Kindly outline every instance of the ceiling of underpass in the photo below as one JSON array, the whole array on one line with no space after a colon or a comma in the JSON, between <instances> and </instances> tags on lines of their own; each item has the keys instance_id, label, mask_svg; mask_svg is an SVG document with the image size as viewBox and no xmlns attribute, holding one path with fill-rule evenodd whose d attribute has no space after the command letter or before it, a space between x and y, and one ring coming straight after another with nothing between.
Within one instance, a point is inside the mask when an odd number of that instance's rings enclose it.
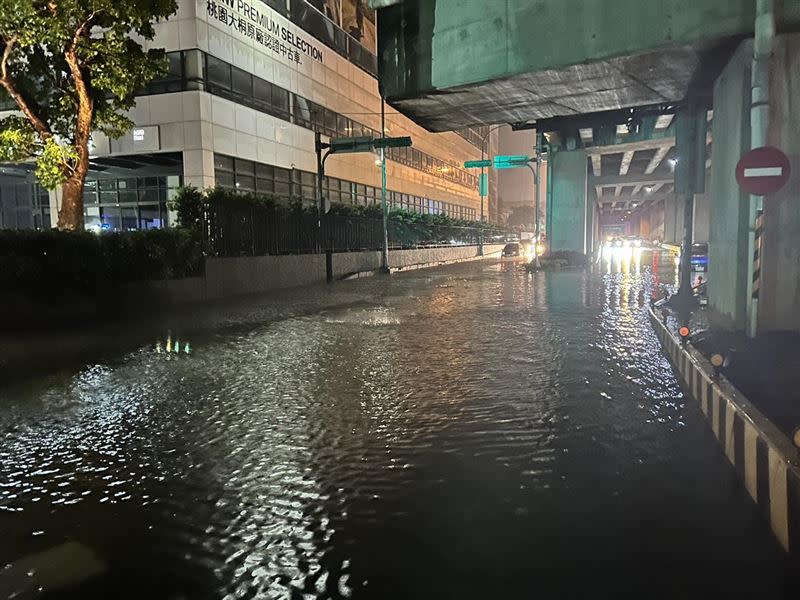
<instances>
[{"instance_id":1,"label":"ceiling of underpass","mask_svg":"<svg viewBox=\"0 0 800 600\"><path fill-rule=\"evenodd\" d=\"M435 131L446 131L479 124L505 123L516 124L536 121L540 119L575 115L682 100L700 69L701 63L720 52L720 48L685 47L666 49L660 52L572 66L564 69L527 73L509 78L424 94L415 98L391 100L391 104L428 129Z\"/></svg>"},{"instance_id":2,"label":"ceiling of underpass","mask_svg":"<svg viewBox=\"0 0 800 600\"><path fill-rule=\"evenodd\" d=\"M658 104L682 102L687 96L709 95L715 79L743 38L753 36L756 3L752 0L661 0L650 2L639 0L492 0L371 0L378 13L378 56L381 87L389 104L431 131L458 130L469 126L507 123L517 125L541 120ZM780 31L800 30L800 1L776 3L776 29Z\"/></svg>"},{"instance_id":3,"label":"ceiling of underpass","mask_svg":"<svg viewBox=\"0 0 800 600\"><path fill-rule=\"evenodd\" d=\"M622 221L654 204L662 201L675 191L675 172L680 160L676 146L676 106L662 105L637 109L544 120L537 123L550 145L557 149L582 148L587 154L588 185L591 198L595 199L599 210L604 217ZM706 168L710 167L712 109L707 112L708 128L706 135Z\"/></svg>"},{"instance_id":4,"label":"ceiling of underpass","mask_svg":"<svg viewBox=\"0 0 800 600\"><path fill-rule=\"evenodd\" d=\"M603 215L618 218L623 221L630 216L664 199L675 192L674 180L676 168L680 157L675 146L674 127L671 122L663 131L664 136L626 144L622 135L620 143L597 146L593 146L590 138L586 139L587 164L589 185L594 193L598 207ZM710 132L707 136L706 159L706 168L710 167L711 137ZM666 116L662 123L666 125L671 116ZM712 115L709 111L709 121Z\"/></svg>"}]
</instances>

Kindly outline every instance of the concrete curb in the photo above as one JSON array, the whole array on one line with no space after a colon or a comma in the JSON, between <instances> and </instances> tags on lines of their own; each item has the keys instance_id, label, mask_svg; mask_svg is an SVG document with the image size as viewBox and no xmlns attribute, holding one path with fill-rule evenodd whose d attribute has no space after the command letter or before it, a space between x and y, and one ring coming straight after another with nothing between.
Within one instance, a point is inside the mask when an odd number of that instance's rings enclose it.
<instances>
[{"instance_id":1,"label":"concrete curb","mask_svg":"<svg viewBox=\"0 0 800 600\"><path fill-rule=\"evenodd\" d=\"M473 257L455 259L442 261L436 261L425 263L421 263L398 267L390 267L390 273L395 274L409 271L432 268L467 262L471 262L476 261L499 257L502 251L497 251Z\"/></svg>"},{"instance_id":2,"label":"concrete curb","mask_svg":"<svg viewBox=\"0 0 800 600\"><path fill-rule=\"evenodd\" d=\"M787 436L753 406L723 375L715 379L713 366L689 343L682 347L680 340L672 334L651 308L650 317L663 348L688 393L699 405L729 462L734 466L747 491L769 522L775 536L786 551L800 551L800 455Z\"/></svg>"}]
</instances>

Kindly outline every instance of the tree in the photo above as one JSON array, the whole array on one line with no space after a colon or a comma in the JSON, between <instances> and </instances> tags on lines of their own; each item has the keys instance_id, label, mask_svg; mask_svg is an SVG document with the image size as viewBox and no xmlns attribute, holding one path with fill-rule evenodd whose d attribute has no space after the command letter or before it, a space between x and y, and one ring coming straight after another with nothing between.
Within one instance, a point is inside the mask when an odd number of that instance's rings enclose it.
<instances>
[{"instance_id":1,"label":"tree","mask_svg":"<svg viewBox=\"0 0 800 600\"><path fill-rule=\"evenodd\" d=\"M528 206L514 206L508 218L507 226L511 228L518 228L522 229L526 228L531 229L535 226L535 208Z\"/></svg>"},{"instance_id":2,"label":"tree","mask_svg":"<svg viewBox=\"0 0 800 600\"><path fill-rule=\"evenodd\" d=\"M114 138L124 133L134 125L123 113L134 105L134 94L154 78L166 72L167 66L163 50L145 50L131 35L150 40L154 37L153 22L169 16L177 10L176 0L0 0L0 86L20 111L0 121L0 160L19 162L34 159L38 181L49 190L63 185L63 199L58 218L58 229L79 230L83 228L83 186L89 167L89 143L93 129Z\"/></svg>"}]
</instances>

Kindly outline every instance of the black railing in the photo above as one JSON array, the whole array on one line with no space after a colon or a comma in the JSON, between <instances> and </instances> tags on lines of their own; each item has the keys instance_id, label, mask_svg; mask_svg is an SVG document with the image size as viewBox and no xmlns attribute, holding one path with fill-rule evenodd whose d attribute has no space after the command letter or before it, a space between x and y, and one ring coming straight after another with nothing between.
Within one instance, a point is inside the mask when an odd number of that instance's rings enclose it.
<instances>
[{"instance_id":1,"label":"black railing","mask_svg":"<svg viewBox=\"0 0 800 600\"><path fill-rule=\"evenodd\" d=\"M212 202L204 211L203 223L205 251L207 255L219 257L254 256L309 253L381 250L383 243L383 227L381 218L372 216L328 214L319 219L313 210L266 205L234 206ZM389 220L389 247L397 249L479 244L481 228L423 222L410 222L397 217Z\"/></svg>"}]
</instances>

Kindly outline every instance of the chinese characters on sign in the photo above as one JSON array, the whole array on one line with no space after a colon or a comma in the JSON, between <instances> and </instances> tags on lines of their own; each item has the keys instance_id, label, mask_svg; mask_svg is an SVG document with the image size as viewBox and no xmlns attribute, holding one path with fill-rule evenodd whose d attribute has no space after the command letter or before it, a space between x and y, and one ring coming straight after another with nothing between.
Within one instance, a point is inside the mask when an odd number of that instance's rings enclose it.
<instances>
[{"instance_id":1,"label":"chinese characters on sign","mask_svg":"<svg viewBox=\"0 0 800 600\"><path fill-rule=\"evenodd\" d=\"M208 17L236 31L291 62L301 64L303 55L322 63L323 55L321 50L277 22L265 13L260 12L243 0L207 0L206 4Z\"/></svg>"}]
</instances>

